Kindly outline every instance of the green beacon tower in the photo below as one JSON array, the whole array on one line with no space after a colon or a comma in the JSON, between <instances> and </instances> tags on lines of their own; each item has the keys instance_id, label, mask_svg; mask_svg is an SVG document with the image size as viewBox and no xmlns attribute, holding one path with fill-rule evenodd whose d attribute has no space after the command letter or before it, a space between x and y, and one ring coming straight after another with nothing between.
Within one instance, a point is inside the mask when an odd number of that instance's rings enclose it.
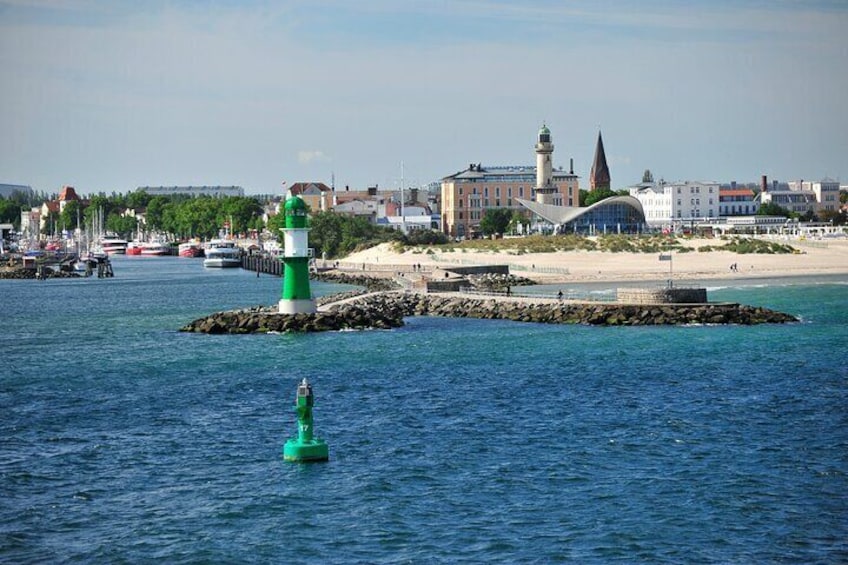
<instances>
[{"instance_id":1,"label":"green beacon tower","mask_svg":"<svg viewBox=\"0 0 848 565\"><path fill-rule=\"evenodd\" d=\"M287 439L283 449L284 460L294 462L316 462L329 461L328 446L324 440L313 437L313 425L312 410L314 403L312 387L305 377L297 388L295 409L297 413L298 425L298 437Z\"/></svg>"},{"instance_id":2,"label":"green beacon tower","mask_svg":"<svg viewBox=\"0 0 848 565\"><path fill-rule=\"evenodd\" d=\"M282 297L279 303L279 313L286 314L312 313L316 312L316 306L311 294L309 283L309 259L307 213L307 205L299 196L292 196L286 200L284 207L285 220L284 237L284 261Z\"/></svg>"}]
</instances>

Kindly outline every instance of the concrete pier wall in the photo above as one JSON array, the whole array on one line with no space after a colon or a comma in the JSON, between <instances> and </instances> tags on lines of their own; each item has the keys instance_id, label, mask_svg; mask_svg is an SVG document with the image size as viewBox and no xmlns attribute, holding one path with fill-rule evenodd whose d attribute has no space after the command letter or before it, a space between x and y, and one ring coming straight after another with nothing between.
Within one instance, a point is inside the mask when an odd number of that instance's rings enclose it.
<instances>
[{"instance_id":1,"label":"concrete pier wall","mask_svg":"<svg viewBox=\"0 0 848 565\"><path fill-rule=\"evenodd\" d=\"M618 303L625 304L702 304L707 303L707 290L703 288L619 288L616 292L616 299Z\"/></svg>"}]
</instances>

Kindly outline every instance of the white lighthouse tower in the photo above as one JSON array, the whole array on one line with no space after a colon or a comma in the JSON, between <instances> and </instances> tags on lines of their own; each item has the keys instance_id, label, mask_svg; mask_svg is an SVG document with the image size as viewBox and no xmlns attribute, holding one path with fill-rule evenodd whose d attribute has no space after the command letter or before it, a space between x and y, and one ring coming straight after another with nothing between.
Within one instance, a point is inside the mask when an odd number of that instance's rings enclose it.
<instances>
[{"instance_id":1,"label":"white lighthouse tower","mask_svg":"<svg viewBox=\"0 0 848 565\"><path fill-rule=\"evenodd\" d=\"M551 132L544 123L538 134L537 142L535 146L536 158L536 173L537 177L535 190L536 194L536 201L541 204L556 204L554 195L557 191L557 187L552 183L552 154L554 150L554 146L551 140Z\"/></svg>"},{"instance_id":2,"label":"white lighthouse tower","mask_svg":"<svg viewBox=\"0 0 848 565\"><path fill-rule=\"evenodd\" d=\"M285 215L284 242L284 252L283 261L284 265L282 297L278 304L279 313L284 314L315 313L317 305L311 295L309 283L309 257L307 216L308 212L307 206L299 196L293 195L285 201L284 210Z\"/></svg>"}]
</instances>

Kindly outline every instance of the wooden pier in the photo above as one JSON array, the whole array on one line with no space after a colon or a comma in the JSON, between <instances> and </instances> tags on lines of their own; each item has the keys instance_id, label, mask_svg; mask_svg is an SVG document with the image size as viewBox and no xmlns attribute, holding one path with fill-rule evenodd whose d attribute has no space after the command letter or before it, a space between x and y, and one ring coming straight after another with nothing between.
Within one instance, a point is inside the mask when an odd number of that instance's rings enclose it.
<instances>
[{"instance_id":1,"label":"wooden pier","mask_svg":"<svg viewBox=\"0 0 848 565\"><path fill-rule=\"evenodd\" d=\"M257 273L268 274L276 276L282 276L283 264L281 258L257 255L243 255L241 265L243 269Z\"/></svg>"}]
</instances>

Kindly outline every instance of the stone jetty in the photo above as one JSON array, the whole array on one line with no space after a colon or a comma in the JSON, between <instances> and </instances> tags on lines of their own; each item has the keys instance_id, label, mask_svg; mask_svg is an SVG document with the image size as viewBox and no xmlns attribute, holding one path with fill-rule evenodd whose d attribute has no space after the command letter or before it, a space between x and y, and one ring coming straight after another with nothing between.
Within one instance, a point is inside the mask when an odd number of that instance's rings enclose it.
<instances>
[{"instance_id":1,"label":"stone jetty","mask_svg":"<svg viewBox=\"0 0 848 565\"><path fill-rule=\"evenodd\" d=\"M45 267L40 270L34 269L25 269L21 267L10 268L4 267L0 269L0 279L12 279L16 280L31 279L66 278L77 278L81 276L74 272L51 268L52 267Z\"/></svg>"},{"instance_id":2,"label":"stone jetty","mask_svg":"<svg viewBox=\"0 0 848 565\"><path fill-rule=\"evenodd\" d=\"M402 326L404 316L434 316L460 318L495 319L534 323L621 326L710 324L734 324L745 325L798 322L794 316L760 307L741 305L736 303L670 304L653 305L641 304L566 302L551 300L488 298L450 294L429 294L395 291L362 294L334 302L326 300L320 311L314 314L287 315L276 313L272 307L257 307L245 310L221 312L193 321L180 329L185 332L219 333L315 332L348 329L384 329Z\"/></svg>"}]
</instances>

